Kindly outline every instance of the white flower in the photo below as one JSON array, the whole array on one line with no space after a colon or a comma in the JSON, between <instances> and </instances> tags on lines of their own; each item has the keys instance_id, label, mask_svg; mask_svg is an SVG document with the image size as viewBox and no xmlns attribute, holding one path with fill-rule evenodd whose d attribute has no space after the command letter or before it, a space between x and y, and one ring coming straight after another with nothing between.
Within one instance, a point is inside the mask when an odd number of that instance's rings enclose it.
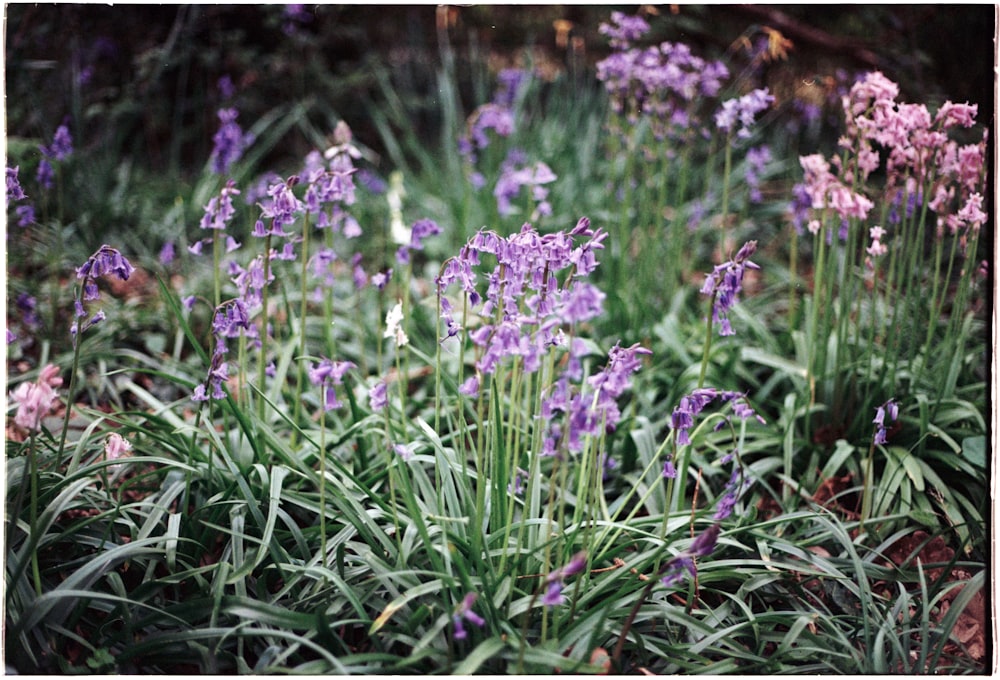
<instances>
[{"instance_id":1,"label":"white flower","mask_svg":"<svg viewBox=\"0 0 1000 680\"><path fill-rule=\"evenodd\" d=\"M386 314L386 328L382 337L393 339L397 347L402 347L408 344L408 338L401 325L403 318L402 305L401 301L397 301L396 305Z\"/></svg>"}]
</instances>

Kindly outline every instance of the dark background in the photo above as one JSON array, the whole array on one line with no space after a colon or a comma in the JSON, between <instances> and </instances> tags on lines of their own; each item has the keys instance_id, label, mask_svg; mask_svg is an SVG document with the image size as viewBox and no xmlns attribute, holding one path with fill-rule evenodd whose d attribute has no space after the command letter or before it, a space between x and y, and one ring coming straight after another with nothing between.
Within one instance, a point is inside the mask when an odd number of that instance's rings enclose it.
<instances>
[{"instance_id":1,"label":"dark background","mask_svg":"<svg viewBox=\"0 0 1000 680\"><path fill-rule=\"evenodd\" d=\"M487 5L462 7L305 5L301 14L290 18L282 5L62 5L14 4L6 6L7 123L9 136L48 140L60 122L70 122L78 146L110 146L134 155L152 169L182 174L200 169L210 150L221 100L215 83L227 73L237 85L236 104L245 125L283 101L315 96L372 144L366 108L378 101L369 65L376 62L407 73L412 91L399 94L432 110L434 73L440 67L442 35L453 48L467 111L477 105L471 61L479 58L493 70L519 61L529 52L536 66L551 77L572 71L582 78L608 48L597 27L616 9L632 15L637 5ZM722 56L740 35L755 26L774 27L794 43L788 60L768 64L764 78L779 96L801 83L879 68L902 87L901 99L936 105L946 99L979 103L981 123L993 120L994 9L992 5L891 5L644 5L654 27L651 37L685 42L705 57ZM571 21L566 47L557 45L555 21ZM312 147L310 139L284 147L295 158ZM432 135L435 119L422 120Z\"/></svg>"}]
</instances>

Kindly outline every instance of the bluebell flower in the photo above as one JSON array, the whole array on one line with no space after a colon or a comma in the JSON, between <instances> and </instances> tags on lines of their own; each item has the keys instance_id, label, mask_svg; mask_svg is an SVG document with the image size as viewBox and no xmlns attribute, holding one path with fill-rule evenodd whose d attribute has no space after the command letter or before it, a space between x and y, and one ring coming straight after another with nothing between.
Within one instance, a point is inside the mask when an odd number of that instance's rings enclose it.
<instances>
[{"instance_id":1,"label":"bluebell flower","mask_svg":"<svg viewBox=\"0 0 1000 680\"><path fill-rule=\"evenodd\" d=\"M18 226L23 228L35 223L36 219L34 206L30 204L18 206L15 209L15 213L18 217Z\"/></svg>"},{"instance_id":2,"label":"bluebell flower","mask_svg":"<svg viewBox=\"0 0 1000 680\"><path fill-rule=\"evenodd\" d=\"M19 166L12 167L6 167L6 199L8 205L13 202L23 200L27 197L22 188L19 181Z\"/></svg>"},{"instance_id":3,"label":"bluebell flower","mask_svg":"<svg viewBox=\"0 0 1000 680\"><path fill-rule=\"evenodd\" d=\"M60 125L55 132L52 144L48 146L40 146L39 148L42 154L47 158L57 161L65 161L73 152L72 138L66 125Z\"/></svg>"},{"instance_id":4,"label":"bluebell flower","mask_svg":"<svg viewBox=\"0 0 1000 680\"><path fill-rule=\"evenodd\" d=\"M888 400L876 408L876 415L872 422L877 426L874 441L875 445L883 445L887 443L887 428L886 417L890 423L898 419L898 410L899 404L892 399Z\"/></svg>"},{"instance_id":5,"label":"bluebell flower","mask_svg":"<svg viewBox=\"0 0 1000 680\"><path fill-rule=\"evenodd\" d=\"M562 593L565 580L569 577L577 574L585 569L587 562L587 551L580 551L573 556L567 564L549 573L545 578L546 590L541 602L546 606L554 606L563 603L565 599Z\"/></svg>"},{"instance_id":6,"label":"bluebell flower","mask_svg":"<svg viewBox=\"0 0 1000 680\"><path fill-rule=\"evenodd\" d=\"M476 626L481 628L485 625L486 621L472 610L472 606L477 598L477 593L471 592L464 597L462 601L453 613L453 622L455 629L454 637L459 640L467 638L467 634L462 623L463 619Z\"/></svg>"},{"instance_id":7,"label":"bluebell flower","mask_svg":"<svg viewBox=\"0 0 1000 680\"><path fill-rule=\"evenodd\" d=\"M713 323L719 324L719 336L735 335L726 313L737 303L737 296L742 288L744 273L747 268L759 269L758 265L748 260L756 250L757 241L749 241L741 248L733 259L715 267L712 273L707 276L701 292L712 297L712 315Z\"/></svg>"},{"instance_id":8,"label":"bluebell flower","mask_svg":"<svg viewBox=\"0 0 1000 680\"><path fill-rule=\"evenodd\" d=\"M713 552L721 529L720 525L717 521L696 537L687 548L666 562L661 569L662 576L661 580L664 585L669 587L682 581L686 575L694 576L696 572L695 559L709 555Z\"/></svg>"},{"instance_id":9,"label":"bluebell flower","mask_svg":"<svg viewBox=\"0 0 1000 680\"><path fill-rule=\"evenodd\" d=\"M250 133L245 134L236 122L238 111L234 108L219 109L217 113L220 123L220 127L213 137L213 150L210 157L212 172L219 174L225 174L234 163L239 160L245 150L253 141L253 137Z\"/></svg>"},{"instance_id":10,"label":"bluebell flower","mask_svg":"<svg viewBox=\"0 0 1000 680\"><path fill-rule=\"evenodd\" d=\"M747 138L751 136L750 128L758 114L767 109L774 100L774 96L770 94L768 88L761 88L740 97L723 102L722 106L715 116L716 125L720 130L731 133L738 123L740 127L736 133L739 138Z\"/></svg>"},{"instance_id":11,"label":"bluebell flower","mask_svg":"<svg viewBox=\"0 0 1000 680\"><path fill-rule=\"evenodd\" d=\"M385 408L388 402L387 393L387 386L384 381L380 381L371 389L369 396L370 406L373 411L380 411Z\"/></svg>"}]
</instances>

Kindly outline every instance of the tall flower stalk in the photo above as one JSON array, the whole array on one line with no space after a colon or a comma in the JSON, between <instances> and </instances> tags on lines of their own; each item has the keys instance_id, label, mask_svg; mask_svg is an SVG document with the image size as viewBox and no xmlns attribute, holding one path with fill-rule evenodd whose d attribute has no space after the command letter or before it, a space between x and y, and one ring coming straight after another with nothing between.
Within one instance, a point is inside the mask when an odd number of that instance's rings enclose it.
<instances>
[{"instance_id":1,"label":"tall flower stalk","mask_svg":"<svg viewBox=\"0 0 1000 680\"><path fill-rule=\"evenodd\" d=\"M103 244L76 272L79 283L78 295L74 304L74 319L70 331L73 341L74 351L69 384L66 395L67 403L57 456L57 464L62 461L75 395L75 390L80 357L80 349L83 332L105 319L104 310L99 310L88 318L84 303L100 300L100 293L97 282L101 278L110 275L126 282L134 271L134 267L117 249Z\"/></svg>"},{"instance_id":2,"label":"tall flower stalk","mask_svg":"<svg viewBox=\"0 0 1000 680\"><path fill-rule=\"evenodd\" d=\"M840 141L840 154L829 159L817 154L800 157L804 178L795 191L796 221L814 236L815 284L806 323L810 401L825 403L833 414L861 412L879 390L928 389L935 405L954 391L954 364L965 343L969 293L972 289L980 227L989 219L984 210L985 142L962 144L956 138L975 125L977 106L945 102L934 115L924 105L898 101L899 86L877 71L862 76L842 98L845 132ZM877 348L886 354L875 366ZM861 294L864 285L871 286L871 295ZM876 173L884 173L885 181L872 179ZM837 423L850 428L859 422Z\"/></svg>"}]
</instances>

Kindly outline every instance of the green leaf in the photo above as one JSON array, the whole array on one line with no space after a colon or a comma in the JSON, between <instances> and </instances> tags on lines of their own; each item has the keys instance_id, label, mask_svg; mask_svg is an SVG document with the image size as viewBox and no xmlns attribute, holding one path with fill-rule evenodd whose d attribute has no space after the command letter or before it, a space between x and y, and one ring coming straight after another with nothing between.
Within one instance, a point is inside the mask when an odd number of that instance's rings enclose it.
<instances>
[{"instance_id":1,"label":"green leaf","mask_svg":"<svg viewBox=\"0 0 1000 680\"><path fill-rule=\"evenodd\" d=\"M492 658L506 646L503 640L499 637L492 637L480 643L454 670L454 675L462 676L474 674L479 668L484 663Z\"/></svg>"},{"instance_id":2,"label":"green leaf","mask_svg":"<svg viewBox=\"0 0 1000 680\"><path fill-rule=\"evenodd\" d=\"M968 461L977 467L985 470L986 466L986 437L981 435L979 436L963 438L961 446L961 453Z\"/></svg>"}]
</instances>

